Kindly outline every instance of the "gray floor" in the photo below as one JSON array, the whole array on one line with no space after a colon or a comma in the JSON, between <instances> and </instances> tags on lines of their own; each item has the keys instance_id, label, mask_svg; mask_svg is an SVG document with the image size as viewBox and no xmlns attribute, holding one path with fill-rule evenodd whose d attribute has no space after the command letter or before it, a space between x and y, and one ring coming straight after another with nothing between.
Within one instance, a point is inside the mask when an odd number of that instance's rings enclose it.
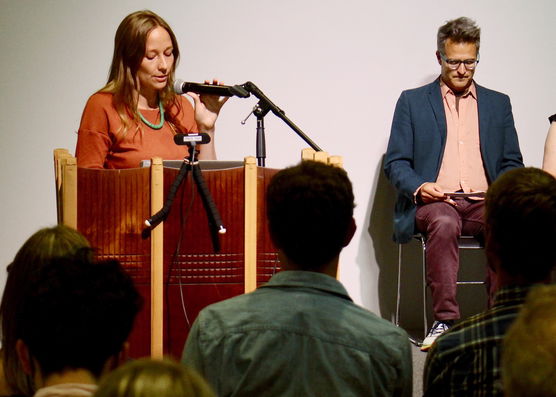
<instances>
[{"instance_id":1,"label":"gray floor","mask_svg":"<svg viewBox=\"0 0 556 397\"><path fill-rule=\"evenodd\" d=\"M413 345L412 346L413 368L413 397L422 397L422 381L423 371L427 353L421 352L419 348Z\"/></svg>"}]
</instances>

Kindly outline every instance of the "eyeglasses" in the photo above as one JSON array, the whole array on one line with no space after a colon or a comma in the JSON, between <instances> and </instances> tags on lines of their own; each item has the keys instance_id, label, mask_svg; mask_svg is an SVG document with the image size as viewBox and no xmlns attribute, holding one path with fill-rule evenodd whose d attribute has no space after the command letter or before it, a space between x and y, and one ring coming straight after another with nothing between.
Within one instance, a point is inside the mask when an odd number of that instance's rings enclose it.
<instances>
[{"instance_id":1,"label":"eyeglasses","mask_svg":"<svg viewBox=\"0 0 556 397\"><path fill-rule=\"evenodd\" d=\"M462 64L464 65L465 69L470 70L474 70L477 65L479 62L479 57L476 59L459 60L451 59L446 58L444 54L440 54L441 59L446 63L449 69L454 70L458 69L461 63Z\"/></svg>"}]
</instances>

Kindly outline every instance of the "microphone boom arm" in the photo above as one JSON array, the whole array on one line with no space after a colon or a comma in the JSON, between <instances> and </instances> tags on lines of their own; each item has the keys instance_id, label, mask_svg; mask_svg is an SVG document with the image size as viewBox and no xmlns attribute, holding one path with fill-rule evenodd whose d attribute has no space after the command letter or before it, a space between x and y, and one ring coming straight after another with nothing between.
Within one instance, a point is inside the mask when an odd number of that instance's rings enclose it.
<instances>
[{"instance_id":1,"label":"microphone boom arm","mask_svg":"<svg viewBox=\"0 0 556 397\"><path fill-rule=\"evenodd\" d=\"M286 124L312 148L316 151L322 151L322 149L314 142L284 114L286 113L276 105L252 82L249 81L240 86L259 99L257 106L253 113L259 118L263 117L270 111L279 118L283 120Z\"/></svg>"}]
</instances>

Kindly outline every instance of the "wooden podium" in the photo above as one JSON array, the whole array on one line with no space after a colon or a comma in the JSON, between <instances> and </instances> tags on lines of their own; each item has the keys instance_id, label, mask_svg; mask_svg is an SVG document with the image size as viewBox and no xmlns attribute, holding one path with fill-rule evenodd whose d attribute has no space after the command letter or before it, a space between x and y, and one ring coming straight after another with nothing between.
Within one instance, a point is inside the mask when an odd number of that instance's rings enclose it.
<instances>
[{"instance_id":1,"label":"wooden podium","mask_svg":"<svg viewBox=\"0 0 556 397\"><path fill-rule=\"evenodd\" d=\"M264 197L267 185L277 169L257 167L255 157L246 157L243 167L219 170L202 171L203 177L218 209L227 232L219 236L220 252L214 252L207 216L197 189L190 176L182 183L167 220L151 230L147 230L144 221L162 207L164 198L178 172L175 168L164 167L160 158L151 159L151 167L119 170L86 169L77 167L75 158L65 149L55 149L54 154L58 218L58 222L77 229L90 241L98 259L118 259L133 279L144 299L144 306L137 319L129 341L131 357L170 355L179 359L189 330L199 311L209 304L253 290L280 270L276 252L270 240L266 224ZM301 158L330 162L341 166L341 158L306 149Z\"/></svg>"}]
</instances>

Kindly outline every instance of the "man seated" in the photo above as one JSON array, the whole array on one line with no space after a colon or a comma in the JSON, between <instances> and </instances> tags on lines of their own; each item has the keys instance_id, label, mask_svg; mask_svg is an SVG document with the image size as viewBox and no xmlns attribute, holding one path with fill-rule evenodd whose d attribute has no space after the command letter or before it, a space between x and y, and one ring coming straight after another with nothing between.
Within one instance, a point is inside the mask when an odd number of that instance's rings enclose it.
<instances>
[{"instance_id":1,"label":"man seated","mask_svg":"<svg viewBox=\"0 0 556 397\"><path fill-rule=\"evenodd\" d=\"M399 192L394 215L395 242L403 243L409 242L416 231L426 235L426 279L431 291L434 322L422 344L422 350L426 351L438 336L460 318L456 287L459 264L458 237L463 234L483 238L483 202L480 197L491 183L504 172L523 165L509 97L503 94L478 85L473 79L479 63L480 29L474 21L464 16L447 22L438 29L436 58L441 69L439 78L424 86L402 92L396 106L384 166L385 174ZM489 294L494 292L494 284L490 283Z\"/></svg>"},{"instance_id":2,"label":"man seated","mask_svg":"<svg viewBox=\"0 0 556 397\"><path fill-rule=\"evenodd\" d=\"M556 263L556 251L553 246L556 241L556 179L544 171L534 168L523 168L508 171L493 183L488 190L485 205L485 231L488 265L492 268L499 290L495 295L493 307L456 325L436 340L428 354L424 375L424 396L503 396L500 380L500 358L502 341L507 330L516 317L532 284L547 282Z\"/></svg>"},{"instance_id":3,"label":"man seated","mask_svg":"<svg viewBox=\"0 0 556 397\"><path fill-rule=\"evenodd\" d=\"M253 292L217 303L202 310L193 325L185 345L182 361L198 370L213 387L219 396L412 396L412 367L409 343L405 332L352 302L343 286L336 279L340 251L350 242L356 227L353 217L354 199L351 183L344 170L317 162L308 161L278 172L270 182L267 194L267 216L271 238L277 249L283 271L273 276L270 281Z\"/></svg>"},{"instance_id":4,"label":"man seated","mask_svg":"<svg viewBox=\"0 0 556 397\"><path fill-rule=\"evenodd\" d=\"M130 278L124 271L117 261L91 262L88 250L81 250L73 257L56 258L40 269L19 310L17 326L20 337L15 346L24 371L33 377L37 390L35 397L55 396L83 396L92 395L100 376L117 365L126 340L132 328L135 317L140 307L141 299Z\"/></svg>"}]
</instances>

